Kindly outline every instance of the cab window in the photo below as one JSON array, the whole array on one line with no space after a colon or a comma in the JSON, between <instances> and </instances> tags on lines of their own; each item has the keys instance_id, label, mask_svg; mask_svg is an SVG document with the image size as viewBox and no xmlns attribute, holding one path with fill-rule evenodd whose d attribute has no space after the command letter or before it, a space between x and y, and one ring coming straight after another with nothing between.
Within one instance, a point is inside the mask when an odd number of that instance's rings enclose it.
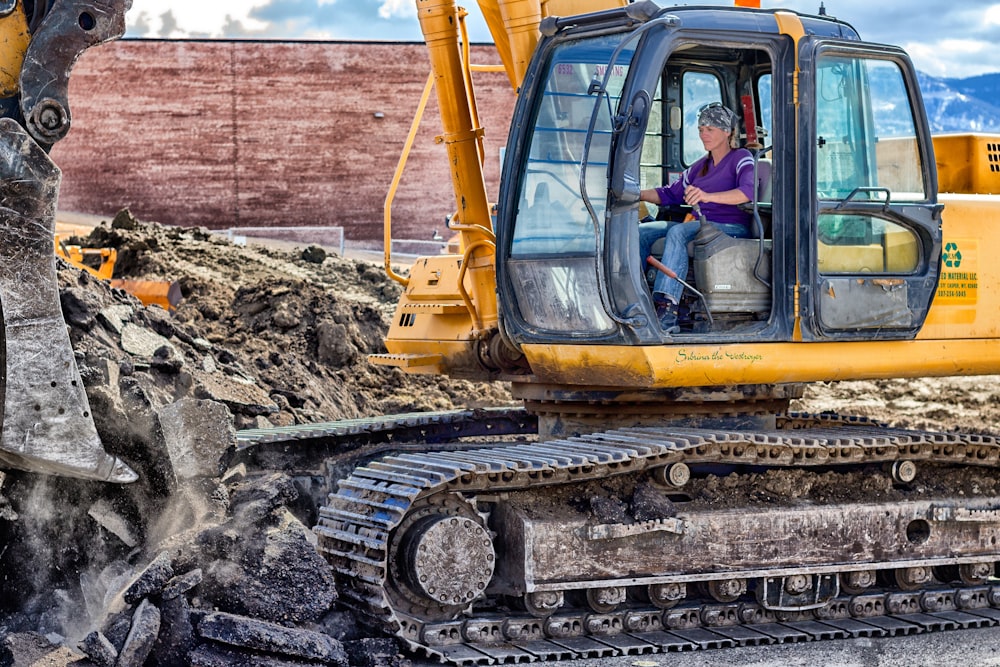
<instances>
[{"instance_id":1,"label":"cab window","mask_svg":"<svg viewBox=\"0 0 1000 667\"><path fill-rule=\"evenodd\" d=\"M818 216L818 267L822 274L855 273L874 274L904 274L916 272L920 263L920 248L917 235L911 230L895 222L870 215L845 215L828 213Z\"/></svg>"},{"instance_id":2,"label":"cab window","mask_svg":"<svg viewBox=\"0 0 1000 667\"><path fill-rule=\"evenodd\" d=\"M926 201L926 192L915 124L902 70L894 61L830 55L818 59L816 93L817 163L817 192L820 199L843 199L859 188L888 191L893 201Z\"/></svg>"},{"instance_id":3,"label":"cab window","mask_svg":"<svg viewBox=\"0 0 1000 667\"><path fill-rule=\"evenodd\" d=\"M721 83L718 77L713 74L695 71L686 71L683 76L683 103L684 117L682 125L683 141L683 162L685 166L689 166L705 155L705 150L698 133L698 113L706 104L723 101Z\"/></svg>"}]
</instances>

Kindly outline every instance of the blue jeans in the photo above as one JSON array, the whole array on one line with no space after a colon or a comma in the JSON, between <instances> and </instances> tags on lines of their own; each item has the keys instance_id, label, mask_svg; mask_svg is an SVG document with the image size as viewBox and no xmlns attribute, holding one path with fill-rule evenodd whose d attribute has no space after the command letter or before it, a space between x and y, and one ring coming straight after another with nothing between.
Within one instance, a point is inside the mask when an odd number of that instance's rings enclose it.
<instances>
[{"instance_id":1,"label":"blue jeans","mask_svg":"<svg viewBox=\"0 0 1000 667\"><path fill-rule=\"evenodd\" d=\"M661 262L676 273L679 279L686 280L688 269L688 245L697 234L700 224L698 220L681 223L671 223L663 220L639 224L640 264L645 271L646 257L650 254L652 246L660 237L666 236L664 249ZM679 303L684 288L680 282L658 271L653 287L653 292L665 295L675 303ZM735 238L749 238L749 227L738 224L716 224L717 228Z\"/></svg>"}]
</instances>

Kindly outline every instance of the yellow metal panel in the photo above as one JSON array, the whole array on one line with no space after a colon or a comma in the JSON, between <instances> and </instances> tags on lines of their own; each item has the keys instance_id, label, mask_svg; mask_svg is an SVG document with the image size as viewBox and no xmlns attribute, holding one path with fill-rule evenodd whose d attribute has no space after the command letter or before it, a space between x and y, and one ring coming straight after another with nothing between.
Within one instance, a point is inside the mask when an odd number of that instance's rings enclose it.
<instances>
[{"instance_id":1,"label":"yellow metal panel","mask_svg":"<svg viewBox=\"0 0 1000 667\"><path fill-rule=\"evenodd\" d=\"M459 256L453 255L421 257L411 266L406 298L413 301L425 301L430 300L439 301L448 299L461 300L457 282L461 266Z\"/></svg>"},{"instance_id":2,"label":"yellow metal panel","mask_svg":"<svg viewBox=\"0 0 1000 667\"><path fill-rule=\"evenodd\" d=\"M767 384L910 377L1000 374L1000 340L903 341L705 345L620 346L552 345L524 345L523 349L538 382L584 387L656 388L726 386L745 384Z\"/></svg>"},{"instance_id":3,"label":"yellow metal panel","mask_svg":"<svg viewBox=\"0 0 1000 667\"><path fill-rule=\"evenodd\" d=\"M856 245L829 245L822 242L818 242L818 266L821 273L909 273L916 269L918 260L916 237L907 230L886 233L884 244Z\"/></svg>"},{"instance_id":4,"label":"yellow metal panel","mask_svg":"<svg viewBox=\"0 0 1000 667\"><path fill-rule=\"evenodd\" d=\"M821 273L853 273L862 272L885 273L883 247L877 244L867 245L830 245L818 242L818 267Z\"/></svg>"},{"instance_id":5,"label":"yellow metal panel","mask_svg":"<svg viewBox=\"0 0 1000 667\"><path fill-rule=\"evenodd\" d=\"M569 16L627 6L629 0L541 0L542 16Z\"/></svg>"},{"instance_id":6,"label":"yellow metal panel","mask_svg":"<svg viewBox=\"0 0 1000 667\"><path fill-rule=\"evenodd\" d=\"M1000 194L1000 136L983 134L947 134L933 137L933 141L940 192L975 194Z\"/></svg>"},{"instance_id":7,"label":"yellow metal panel","mask_svg":"<svg viewBox=\"0 0 1000 667\"><path fill-rule=\"evenodd\" d=\"M886 268L887 272L906 273L915 270L920 262L916 237L908 231L904 230L888 231L885 235L885 244Z\"/></svg>"},{"instance_id":8,"label":"yellow metal panel","mask_svg":"<svg viewBox=\"0 0 1000 667\"><path fill-rule=\"evenodd\" d=\"M1000 320L996 317L1000 309L1000 264L996 261L1000 254L1000 235L994 231L1000 229L1000 197L984 195L968 195L946 194L939 198L945 206L943 214L943 254L939 286L926 321L918 339L1000 338Z\"/></svg>"},{"instance_id":9,"label":"yellow metal panel","mask_svg":"<svg viewBox=\"0 0 1000 667\"><path fill-rule=\"evenodd\" d=\"M19 0L13 12L0 19L0 97L9 97L17 93L19 89L19 78L26 51L30 42L27 21L23 8L23 2Z\"/></svg>"}]
</instances>

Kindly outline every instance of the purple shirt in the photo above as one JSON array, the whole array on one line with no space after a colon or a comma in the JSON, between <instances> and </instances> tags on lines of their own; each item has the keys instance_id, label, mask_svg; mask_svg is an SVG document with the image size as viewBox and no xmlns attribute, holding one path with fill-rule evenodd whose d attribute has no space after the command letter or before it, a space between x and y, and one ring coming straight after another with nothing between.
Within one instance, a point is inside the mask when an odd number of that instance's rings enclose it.
<instances>
[{"instance_id":1,"label":"purple shirt","mask_svg":"<svg viewBox=\"0 0 1000 667\"><path fill-rule=\"evenodd\" d=\"M707 155L697 161L684 171L681 178L668 186L656 188L661 205L677 205L684 204L684 192L688 185L695 185L707 193L723 192L739 188L751 201L755 191L753 172L753 157L748 150L742 148L732 150L715 166L711 161L711 156ZM712 222L749 225L751 218L750 214L740 210L736 205L705 202L699 206L706 218ZM700 175L706 161L710 161L707 173Z\"/></svg>"}]
</instances>

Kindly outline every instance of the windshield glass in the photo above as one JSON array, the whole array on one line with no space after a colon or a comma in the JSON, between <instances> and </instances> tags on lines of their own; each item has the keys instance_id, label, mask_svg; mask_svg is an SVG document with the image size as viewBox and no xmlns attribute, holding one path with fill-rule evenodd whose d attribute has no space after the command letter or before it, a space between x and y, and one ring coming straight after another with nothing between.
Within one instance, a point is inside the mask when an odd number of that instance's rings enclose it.
<instances>
[{"instance_id":1,"label":"windshield glass","mask_svg":"<svg viewBox=\"0 0 1000 667\"><path fill-rule=\"evenodd\" d=\"M527 325L538 330L584 334L602 333L613 329L614 323L602 304L597 265L608 194L607 176L612 136L612 114L616 112L633 51L624 50L615 64L609 61L626 34L579 39L556 46L548 59L530 119L531 125L522 144L527 148L521 167L517 206L507 267L521 317ZM596 227L581 190L581 172L586 161L585 191L596 216ZM598 92L606 78L606 94ZM596 109L593 133L588 132Z\"/></svg>"},{"instance_id":2,"label":"windshield glass","mask_svg":"<svg viewBox=\"0 0 1000 667\"><path fill-rule=\"evenodd\" d=\"M617 63L611 66L607 96L587 92L592 81L602 82L607 74L611 55L623 36L616 35L567 43L556 47L549 62L544 88L537 106L527 159L521 181L517 221L511 251L512 256L543 253L595 252L596 243L594 226L580 192L580 174L590 122L596 103L598 114L587 157L587 194L602 222L607 195L607 168L611 144L612 112L617 108L632 51L624 52Z\"/></svg>"}]
</instances>

